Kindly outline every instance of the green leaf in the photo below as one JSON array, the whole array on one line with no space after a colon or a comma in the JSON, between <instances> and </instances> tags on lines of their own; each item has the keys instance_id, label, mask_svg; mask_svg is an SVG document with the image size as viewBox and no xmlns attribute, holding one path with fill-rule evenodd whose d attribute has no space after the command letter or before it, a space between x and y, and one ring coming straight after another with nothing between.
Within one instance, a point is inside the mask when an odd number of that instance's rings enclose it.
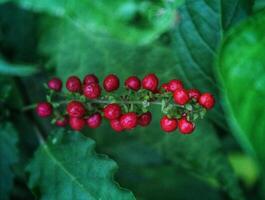
<instances>
[{"instance_id":1,"label":"green leaf","mask_svg":"<svg viewBox=\"0 0 265 200\"><path fill-rule=\"evenodd\" d=\"M222 148L219 140L217 136L216 129L210 124L208 120L202 120L196 124L196 129L194 133L190 135L185 135L181 134L177 131L170 133L166 133L161 130L159 123L162 113L160 116L160 107L158 107L152 111L153 115L152 123L146 128L138 127L134 130L118 134L111 130L110 131L109 124L104 123L101 127L93 131L89 130L87 134L95 137L97 141L101 142L100 146L104 149L108 147L112 152L115 151L114 146L118 146L119 144L123 144L132 151L136 152L140 151L140 147L129 147L128 141L137 139L146 146L156 153L147 152L142 149L143 155L149 155L151 158L145 159L146 163L149 159L155 160L148 166L157 166L160 159L165 159L167 164L172 164L175 169L182 168L187 173L194 175L208 184L208 186L221 190L233 199L243 199L242 192L235 175ZM135 162L138 167L141 167L142 163L141 161L135 161L135 154L129 153L131 163ZM124 158L128 151L124 151ZM116 158L117 153L114 153L114 157ZM123 169L123 164L120 168ZM122 156L121 152L119 155Z\"/></svg>"},{"instance_id":2,"label":"green leaf","mask_svg":"<svg viewBox=\"0 0 265 200\"><path fill-rule=\"evenodd\" d=\"M235 172L240 179L244 181L245 185L249 187L250 189L256 183L260 174L260 172L258 166L257 166L255 161L250 157L249 156L242 153L232 153L230 154L229 155L229 160L235 171Z\"/></svg>"},{"instance_id":3,"label":"green leaf","mask_svg":"<svg viewBox=\"0 0 265 200\"><path fill-rule=\"evenodd\" d=\"M17 76L27 76L35 74L38 70L34 66L26 65L20 65L12 64L8 63L3 60L0 59L0 74L4 75Z\"/></svg>"},{"instance_id":4,"label":"green leaf","mask_svg":"<svg viewBox=\"0 0 265 200\"><path fill-rule=\"evenodd\" d=\"M255 0L254 8L252 8L256 11L260 10L264 8L265 8L265 1L263 0Z\"/></svg>"},{"instance_id":5,"label":"green leaf","mask_svg":"<svg viewBox=\"0 0 265 200\"><path fill-rule=\"evenodd\" d=\"M113 174L117 169L117 164L106 156L96 154L94 151L94 141L83 136L80 133L61 130L51 135L47 142L42 144L36 153L34 158L27 168L30 174L29 187L35 191L39 195L40 199L63 199L67 200L94 199L123 199L135 199L132 193L119 187L113 180Z\"/></svg>"},{"instance_id":6,"label":"green leaf","mask_svg":"<svg viewBox=\"0 0 265 200\"><path fill-rule=\"evenodd\" d=\"M141 135L148 143L153 144L156 149L163 155L168 159L172 161L174 165L182 167L192 173L195 174L211 184L216 185L226 192L232 199L244 199L236 177L224 153L222 152L221 145L216 135L215 129L205 120L197 124L196 129L194 133L190 135L186 135L180 134L176 131L171 134L166 134L161 131L152 132L157 137L150 137L150 134ZM151 131L146 131L146 133L150 133Z\"/></svg>"},{"instance_id":7,"label":"green leaf","mask_svg":"<svg viewBox=\"0 0 265 200\"><path fill-rule=\"evenodd\" d=\"M225 40L220 51L218 62L218 68L220 80L224 87L224 96L226 104L226 110L230 116L229 121L234 134L242 146L248 151L256 156L265 167L265 153L264 148L265 134L265 105L264 101L265 97L265 59L264 55L265 47L265 25L265 11L262 11L231 31L231 32Z\"/></svg>"},{"instance_id":8,"label":"green leaf","mask_svg":"<svg viewBox=\"0 0 265 200\"><path fill-rule=\"evenodd\" d=\"M79 0L81 1L68 0L67 3L63 0L45 1L44 2L32 0L13 0L24 8L32 10L36 12L43 12L51 15L60 17L65 19L72 23L76 28L80 28L86 32L91 31L95 34L109 34L129 42L148 43L156 39L164 32L170 28L175 18L175 8L184 0L164 1L145 1L141 2L128 0L120 0L106 1L102 0L92 1Z\"/></svg>"},{"instance_id":9,"label":"green leaf","mask_svg":"<svg viewBox=\"0 0 265 200\"><path fill-rule=\"evenodd\" d=\"M153 72L158 74L161 79L161 82L175 77L174 73L171 73L175 70L172 66L176 66L177 60L169 48L158 45L151 45L140 47L136 47L131 45L127 45L110 37L107 37L96 35L90 32L83 32L79 29L75 29L72 25L64 21L44 19L44 25L49 23L49 27L43 33L40 48L41 53L50 58L50 64L57 67L57 75L65 81L69 75L75 74L81 77L88 73L94 73L99 77L103 77L110 73L116 73L122 80L133 74L143 77L147 73Z\"/></svg>"},{"instance_id":10,"label":"green leaf","mask_svg":"<svg viewBox=\"0 0 265 200\"><path fill-rule=\"evenodd\" d=\"M233 0L235 1L227 0L185 0L185 3L178 10L179 19L172 35L174 39L176 56L179 58L180 65L177 65L177 73L186 83L190 87L198 88L204 92L208 91L214 94L217 99L218 96L218 91L220 88L215 79L214 74L213 66L216 55L217 48L225 32L234 24L241 19L247 16L250 11L252 0ZM217 100L217 104L211 114L211 118L219 125L223 126L224 122L223 114L221 112L219 100Z\"/></svg>"},{"instance_id":11,"label":"green leaf","mask_svg":"<svg viewBox=\"0 0 265 200\"><path fill-rule=\"evenodd\" d=\"M0 178L1 176L0 183L0 188L1 200L8 200L11 191L13 186L13 183L14 175L12 171L12 167L18 160L18 151L17 146L18 138L17 133L12 124L7 122L4 122L0 124Z\"/></svg>"}]
</instances>

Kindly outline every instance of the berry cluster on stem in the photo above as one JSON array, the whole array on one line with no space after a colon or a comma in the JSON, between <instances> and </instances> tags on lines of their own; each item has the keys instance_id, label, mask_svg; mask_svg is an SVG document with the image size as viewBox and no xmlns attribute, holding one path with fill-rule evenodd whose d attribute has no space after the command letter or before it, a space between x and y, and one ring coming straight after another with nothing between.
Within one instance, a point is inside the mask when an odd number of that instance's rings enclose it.
<instances>
[{"instance_id":1,"label":"berry cluster on stem","mask_svg":"<svg viewBox=\"0 0 265 200\"><path fill-rule=\"evenodd\" d=\"M103 90L98 79L94 74L89 74L84 77L82 82L77 76L71 76L67 79L66 84L67 92L62 92L62 81L58 78L53 78L45 85L48 90L48 93L46 102L41 102L37 104L36 111L40 117L47 117L52 116L52 122L58 126L64 127L68 125L74 130L80 131L86 126L90 128L97 128L101 125L103 117L108 120L111 128L118 132L132 129L139 125L143 127L147 126L151 123L152 117L150 110L150 105L160 105L163 115L160 121L161 129L166 132L171 132L177 129L183 134L189 134L193 132L195 128L195 121L199 118L203 118L207 110L212 108L215 103L213 95L209 93L202 93L196 89L185 89L181 80L173 79L167 83L163 83L159 88L159 78L153 73L147 75L141 80L135 76L128 77L124 82L125 90L121 92L116 92L120 86L120 80L115 74L111 74L105 77L103 81Z\"/></svg>"}]
</instances>

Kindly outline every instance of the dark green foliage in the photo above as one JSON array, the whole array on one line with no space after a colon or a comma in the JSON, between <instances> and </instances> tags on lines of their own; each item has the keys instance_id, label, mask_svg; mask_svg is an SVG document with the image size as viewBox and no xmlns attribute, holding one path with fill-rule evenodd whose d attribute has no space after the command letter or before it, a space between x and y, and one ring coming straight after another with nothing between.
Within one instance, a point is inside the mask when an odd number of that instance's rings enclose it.
<instances>
[{"instance_id":1,"label":"dark green foliage","mask_svg":"<svg viewBox=\"0 0 265 200\"><path fill-rule=\"evenodd\" d=\"M17 133L12 124L7 122L3 122L0 126L0 178L1 176L0 183L0 194L1 200L8 200L13 186L14 175L12 170L14 166L15 163L18 162L18 151L17 146L18 138Z\"/></svg>"},{"instance_id":2,"label":"dark green foliage","mask_svg":"<svg viewBox=\"0 0 265 200\"><path fill-rule=\"evenodd\" d=\"M143 1L133 0L115 0L111 1L93 0L47 0L43 1L23 0L0 0L0 127L1 181L0 200L13 199L33 199L26 187L39 199L138 199L142 200L179 199L185 200L202 199L216 200L227 199L261 199L264 192L264 142L265 126L264 113L264 78L265 70L264 49L265 15L264 11L256 12L264 7L262 1L244 0L150 0ZM86 129L81 133L72 132L65 129L58 130L49 123L49 119L40 120L30 111L22 111L24 106L45 100L43 83L53 76L58 76L65 82L69 75L77 75L81 78L89 73L94 73L98 76L101 84L106 75L113 72L119 76L121 83L130 75L136 75L141 78L148 73L157 73L162 83L174 78L183 80L187 88L196 87L203 92L210 91L215 95L217 106L210 113L209 117L200 122L192 135L181 135L176 132L166 134L160 130L159 123L162 114L158 108L153 108L153 123L145 129L138 127L132 131L116 134L105 121L97 130ZM111 158L94 153L94 145L97 151Z\"/></svg>"},{"instance_id":3,"label":"dark green foliage","mask_svg":"<svg viewBox=\"0 0 265 200\"><path fill-rule=\"evenodd\" d=\"M120 189L117 184L112 181L113 173L117 168L117 164L105 156L95 154L94 149L94 142L78 133L60 130L52 133L46 144L42 143L39 149L36 153L33 160L26 169L30 173L29 186L37 196L41 195L41 199L63 199L67 200L92 199L107 199L124 200L135 199L131 192Z\"/></svg>"}]
</instances>

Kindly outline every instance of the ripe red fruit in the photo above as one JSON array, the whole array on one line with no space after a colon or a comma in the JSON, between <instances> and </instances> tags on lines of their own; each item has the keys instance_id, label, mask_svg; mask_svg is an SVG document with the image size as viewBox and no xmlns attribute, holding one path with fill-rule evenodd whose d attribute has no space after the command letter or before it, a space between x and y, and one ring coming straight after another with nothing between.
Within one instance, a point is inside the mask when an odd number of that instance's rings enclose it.
<instances>
[{"instance_id":1,"label":"ripe red fruit","mask_svg":"<svg viewBox=\"0 0 265 200\"><path fill-rule=\"evenodd\" d=\"M108 105L104 108L103 113L104 111L104 115L106 118L111 120L116 119L120 117L122 113L121 107L117 104L115 103L113 103Z\"/></svg>"},{"instance_id":2,"label":"ripe red fruit","mask_svg":"<svg viewBox=\"0 0 265 200\"><path fill-rule=\"evenodd\" d=\"M163 83L161 86L161 88L165 90L167 92L171 91L169 89L169 85L167 83Z\"/></svg>"},{"instance_id":3,"label":"ripe red fruit","mask_svg":"<svg viewBox=\"0 0 265 200\"><path fill-rule=\"evenodd\" d=\"M180 104L178 105L183 105L187 103L189 100L189 96L187 91L183 89L177 89L173 94L173 96L175 103Z\"/></svg>"},{"instance_id":4,"label":"ripe red fruit","mask_svg":"<svg viewBox=\"0 0 265 200\"><path fill-rule=\"evenodd\" d=\"M154 74L149 74L145 76L142 81L142 87L147 90L149 90L153 92L155 92L157 89L159 81L156 75Z\"/></svg>"},{"instance_id":5,"label":"ripe red fruit","mask_svg":"<svg viewBox=\"0 0 265 200\"><path fill-rule=\"evenodd\" d=\"M84 106L81 102L75 101L70 101L72 102L68 103L67 108L67 113L68 113L70 117L77 117L75 118L82 117L85 113L86 111Z\"/></svg>"},{"instance_id":6,"label":"ripe red fruit","mask_svg":"<svg viewBox=\"0 0 265 200\"><path fill-rule=\"evenodd\" d=\"M195 128L195 125L191 122L190 122L184 117L180 119L179 118L178 125L180 133L184 134L188 134L192 133Z\"/></svg>"},{"instance_id":7,"label":"ripe red fruit","mask_svg":"<svg viewBox=\"0 0 265 200\"><path fill-rule=\"evenodd\" d=\"M119 80L117 76L113 74L108 75L105 79L104 78L103 85L104 89L108 92L114 91L115 90L119 88Z\"/></svg>"},{"instance_id":8,"label":"ripe red fruit","mask_svg":"<svg viewBox=\"0 0 265 200\"><path fill-rule=\"evenodd\" d=\"M136 113L132 112L128 112L128 113L123 114L120 119L120 122L123 128L129 130L135 128L137 125L137 117Z\"/></svg>"},{"instance_id":9,"label":"ripe red fruit","mask_svg":"<svg viewBox=\"0 0 265 200\"><path fill-rule=\"evenodd\" d=\"M79 131L83 128L85 124L85 120L82 118L70 117L69 122L70 127L74 130Z\"/></svg>"},{"instance_id":10,"label":"ripe red fruit","mask_svg":"<svg viewBox=\"0 0 265 200\"><path fill-rule=\"evenodd\" d=\"M177 90L178 89L183 89L183 83L179 80L174 79L172 80L168 83L168 87L169 91L173 92Z\"/></svg>"},{"instance_id":11,"label":"ripe red fruit","mask_svg":"<svg viewBox=\"0 0 265 200\"><path fill-rule=\"evenodd\" d=\"M39 102L36 108L36 111L39 117L47 117L51 115L53 110L52 105L50 103L46 102L41 102L40 104Z\"/></svg>"},{"instance_id":12,"label":"ripe red fruit","mask_svg":"<svg viewBox=\"0 0 265 200\"><path fill-rule=\"evenodd\" d=\"M212 94L208 93L205 93L201 95L199 99L199 104L206 108L206 109L210 109L214 106L215 102L215 100Z\"/></svg>"},{"instance_id":13,"label":"ripe red fruit","mask_svg":"<svg viewBox=\"0 0 265 200\"><path fill-rule=\"evenodd\" d=\"M86 124L87 122L88 127L92 128L96 128L100 126L102 119L101 115L99 114L101 113L95 113L93 114L86 119Z\"/></svg>"},{"instance_id":14,"label":"ripe red fruit","mask_svg":"<svg viewBox=\"0 0 265 200\"><path fill-rule=\"evenodd\" d=\"M188 90L189 99L190 98L192 98L198 101L200 97L201 93L196 89L192 89Z\"/></svg>"},{"instance_id":15,"label":"ripe red fruit","mask_svg":"<svg viewBox=\"0 0 265 200\"><path fill-rule=\"evenodd\" d=\"M48 87L53 90L56 91L60 91L62 87L62 81L58 78L54 77L56 78L52 78L48 83Z\"/></svg>"},{"instance_id":16,"label":"ripe red fruit","mask_svg":"<svg viewBox=\"0 0 265 200\"><path fill-rule=\"evenodd\" d=\"M89 74L85 76L83 80L83 84L86 85L90 84L91 83L98 83L99 82L97 77L93 74Z\"/></svg>"},{"instance_id":17,"label":"ripe red fruit","mask_svg":"<svg viewBox=\"0 0 265 200\"><path fill-rule=\"evenodd\" d=\"M138 124L144 127L144 126L148 126L150 123L152 119L152 115L151 112L148 112L144 113L139 116L138 117Z\"/></svg>"},{"instance_id":18,"label":"ripe red fruit","mask_svg":"<svg viewBox=\"0 0 265 200\"><path fill-rule=\"evenodd\" d=\"M79 78L75 76L70 76L67 80L66 84L66 88L71 92L79 92L81 89L81 82Z\"/></svg>"},{"instance_id":19,"label":"ripe red fruit","mask_svg":"<svg viewBox=\"0 0 265 200\"><path fill-rule=\"evenodd\" d=\"M141 85L141 81L135 76L130 76L130 77L126 79L125 84L126 87L135 91L138 91L140 89Z\"/></svg>"},{"instance_id":20,"label":"ripe red fruit","mask_svg":"<svg viewBox=\"0 0 265 200\"><path fill-rule=\"evenodd\" d=\"M60 119L58 119L55 123L57 126L64 127L68 124L68 120L66 116L64 118Z\"/></svg>"},{"instance_id":21,"label":"ripe red fruit","mask_svg":"<svg viewBox=\"0 0 265 200\"><path fill-rule=\"evenodd\" d=\"M177 129L178 125L178 123L177 119L171 118L173 119L168 118L167 116L163 116L161 120L160 121L160 125L162 130L166 132L171 132Z\"/></svg>"},{"instance_id":22,"label":"ripe red fruit","mask_svg":"<svg viewBox=\"0 0 265 200\"><path fill-rule=\"evenodd\" d=\"M112 119L114 120L110 120L110 124L111 128L117 132L120 132L124 130L124 129L121 124L119 119Z\"/></svg>"},{"instance_id":23,"label":"ripe red fruit","mask_svg":"<svg viewBox=\"0 0 265 200\"><path fill-rule=\"evenodd\" d=\"M95 99L99 97L100 97L101 93L101 89L99 85L100 84L94 83L89 83L91 84L84 85L83 90L84 97L85 96L89 99Z\"/></svg>"}]
</instances>

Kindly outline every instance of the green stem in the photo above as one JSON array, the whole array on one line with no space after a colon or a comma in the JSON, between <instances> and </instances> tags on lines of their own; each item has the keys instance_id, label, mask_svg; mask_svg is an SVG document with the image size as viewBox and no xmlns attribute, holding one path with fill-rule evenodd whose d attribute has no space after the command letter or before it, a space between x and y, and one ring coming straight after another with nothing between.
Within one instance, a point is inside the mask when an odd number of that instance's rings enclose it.
<instances>
[{"instance_id":1,"label":"green stem","mask_svg":"<svg viewBox=\"0 0 265 200\"><path fill-rule=\"evenodd\" d=\"M101 100L89 100L88 103L101 104L108 104L112 103L125 104L141 104L144 102L142 101L117 101ZM25 112L36 108L37 104L31 104L33 105L28 105L22 108L22 112ZM162 102L158 101L151 101L148 103L155 105L162 105ZM62 104L65 104L69 102L70 101L60 101L56 103ZM175 104L173 105L177 107L183 108L184 106L179 105Z\"/></svg>"},{"instance_id":2,"label":"green stem","mask_svg":"<svg viewBox=\"0 0 265 200\"><path fill-rule=\"evenodd\" d=\"M37 104L32 104L30 105L25 106L22 108L22 112L25 112L36 108Z\"/></svg>"}]
</instances>

